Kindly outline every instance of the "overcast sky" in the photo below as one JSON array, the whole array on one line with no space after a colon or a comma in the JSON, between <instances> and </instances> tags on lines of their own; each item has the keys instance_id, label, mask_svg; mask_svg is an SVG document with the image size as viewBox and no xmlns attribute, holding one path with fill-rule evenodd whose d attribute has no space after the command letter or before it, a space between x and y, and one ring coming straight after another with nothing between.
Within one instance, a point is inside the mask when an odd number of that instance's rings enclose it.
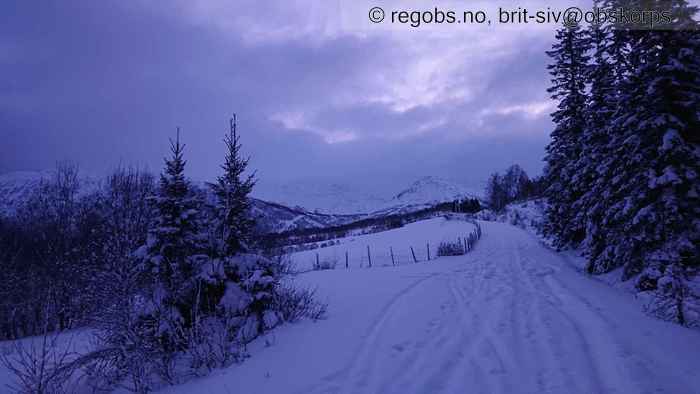
<instances>
[{"instance_id":1,"label":"overcast sky","mask_svg":"<svg viewBox=\"0 0 700 394\"><path fill-rule=\"evenodd\" d=\"M552 128L548 113L554 108L547 94L546 51L552 43L554 26L432 26L417 28L368 22L368 9L379 4L386 10L420 8L419 3L376 1L138 1L122 1L3 2L0 11L0 172L50 168L56 160L72 159L88 172L101 173L120 164L140 164L158 172L176 126L182 128L182 138L187 145L188 174L196 179L211 179L218 174L223 152L222 140L232 111L237 113L244 146L263 185L316 177L375 187L396 187L423 175L440 175L476 186L491 172L517 162L533 174L541 171L543 153ZM438 2L444 9L479 9L489 2ZM427 2L421 8L430 9L438 3Z\"/></svg>"}]
</instances>

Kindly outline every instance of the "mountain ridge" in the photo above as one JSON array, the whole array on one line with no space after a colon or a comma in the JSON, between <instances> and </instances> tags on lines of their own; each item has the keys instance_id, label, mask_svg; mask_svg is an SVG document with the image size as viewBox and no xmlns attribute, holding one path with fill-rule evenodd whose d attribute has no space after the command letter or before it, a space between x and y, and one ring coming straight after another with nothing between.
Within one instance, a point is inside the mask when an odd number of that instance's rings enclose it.
<instances>
[{"instance_id":1,"label":"mountain ridge","mask_svg":"<svg viewBox=\"0 0 700 394\"><path fill-rule=\"evenodd\" d=\"M263 232L279 232L300 229L321 228L346 224L360 219L410 213L430 207L435 204L460 198L479 198L474 192L454 182L435 176L426 176L418 179L389 198L383 198L367 193L368 200L362 200L363 192L353 193L351 188L337 183L331 185L332 194L324 194L322 189L317 188L310 193L312 202L325 199L336 199L335 203L337 207L343 206L364 207L366 211L345 212L341 213L306 207L301 204L296 204L255 197L252 198L252 213ZM22 171L0 174L0 215L12 215L40 184L54 175L52 170L44 171ZM92 176L82 175L84 192L94 190L99 186L100 179ZM205 184L201 182L192 182L202 189ZM344 193L349 191L350 195L347 199ZM297 193L296 198L305 197Z\"/></svg>"}]
</instances>

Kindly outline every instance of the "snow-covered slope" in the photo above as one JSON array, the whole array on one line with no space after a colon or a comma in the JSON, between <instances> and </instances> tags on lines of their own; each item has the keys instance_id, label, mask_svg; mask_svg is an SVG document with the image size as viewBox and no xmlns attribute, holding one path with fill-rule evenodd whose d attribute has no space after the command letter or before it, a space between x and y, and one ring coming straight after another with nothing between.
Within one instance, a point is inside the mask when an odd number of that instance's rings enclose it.
<instances>
[{"instance_id":1,"label":"snow-covered slope","mask_svg":"<svg viewBox=\"0 0 700 394\"><path fill-rule=\"evenodd\" d=\"M291 207L302 207L307 210L328 213L346 214L369 213L381 208L387 203L387 199L375 194L365 192L356 187L335 183L328 183L309 181L300 181L274 186L258 186L253 193L255 197L268 201L273 201Z\"/></svg>"},{"instance_id":2,"label":"snow-covered slope","mask_svg":"<svg viewBox=\"0 0 700 394\"><path fill-rule=\"evenodd\" d=\"M0 214L11 214L24 201L28 198L32 191L36 189L43 179L50 179L52 173L48 171L37 172L29 171L20 171L0 174Z\"/></svg>"},{"instance_id":3,"label":"snow-covered slope","mask_svg":"<svg viewBox=\"0 0 700 394\"><path fill-rule=\"evenodd\" d=\"M307 211L300 207L292 208L279 204L256 199L252 199L252 214L256 221L257 226L264 232L280 232L294 230L313 228L322 228L346 224L363 218L363 215L337 215L312 212Z\"/></svg>"},{"instance_id":4,"label":"snow-covered slope","mask_svg":"<svg viewBox=\"0 0 700 394\"><path fill-rule=\"evenodd\" d=\"M393 206L421 204L432 204L455 200L461 198L474 198L479 197L478 193L459 184L439 177L432 176L428 176L419 179L412 184L407 188L396 194L389 202L389 206Z\"/></svg>"},{"instance_id":5,"label":"snow-covered slope","mask_svg":"<svg viewBox=\"0 0 700 394\"><path fill-rule=\"evenodd\" d=\"M496 213L489 209L482 210L475 215L475 217L482 220L497 221L517 226L529 232L538 238L547 245L551 245L552 240L543 236L542 229L545 218L545 212L547 205L544 198L538 198L525 201L515 202L507 205L502 212Z\"/></svg>"},{"instance_id":6,"label":"snow-covered slope","mask_svg":"<svg viewBox=\"0 0 700 394\"><path fill-rule=\"evenodd\" d=\"M436 252L440 243L444 241L456 242L460 239L464 239L475 230L474 224L461 220L448 220L440 217L409 224L397 229L377 233L352 236L335 240L332 246L293 253L290 258L294 264L294 268L301 271L311 269L318 253L320 263L334 265L338 268L344 268L346 252L348 260L348 266L355 268L368 266L370 257L374 266L386 266L408 264L414 263L413 253L418 261L426 261L430 250L432 260L436 257Z\"/></svg>"},{"instance_id":7,"label":"snow-covered slope","mask_svg":"<svg viewBox=\"0 0 700 394\"><path fill-rule=\"evenodd\" d=\"M700 332L647 317L628 294L582 274L522 229L503 223L482 222L484 236L470 254L395 267L355 268L311 272L297 276L297 284L317 288L319 296L329 304L328 319L285 326L248 346L251 357L241 364L180 386L166 387L162 392L175 394L197 392L218 393L242 392L252 394L279 393L317 394L324 393L526 393L696 393L700 387ZM427 221L423 223L425 232L435 231Z\"/></svg>"},{"instance_id":8,"label":"snow-covered slope","mask_svg":"<svg viewBox=\"0 0 700 394\"><path fill-rule=\"evenodd\" d=\"M270 201L278 202L284 205L304 207L306 210L338 214L368 214L372 216L381 216L391 214L411 212L431 206L437 203L455 200L461 198L477 198L481 197L481 192L464 186L456 182L434 176L427 176L417 180L407 187L392 195L384 196L377 194L364 192L361 188L334 183L327 184L322 182L304 181L286 184L275 187L269 186L254 193L257 197Z\"/></svg>"},{"instance_id":9,"label":"snow-covered slope","mask_svg":"<svg viewBox=\"0 0 700 394\"><path fill-rule=\"evenodd\" d=\"M0 174L0 215L12 215L20 205L41 185L42 181L49 181L54 177L55 172L51 170L43 171L19 171ZM81 193L87 193L94 190L99 186L99 179L89 176L82 176L80 180L81 184Z\"/></svg>"}]
</instances>

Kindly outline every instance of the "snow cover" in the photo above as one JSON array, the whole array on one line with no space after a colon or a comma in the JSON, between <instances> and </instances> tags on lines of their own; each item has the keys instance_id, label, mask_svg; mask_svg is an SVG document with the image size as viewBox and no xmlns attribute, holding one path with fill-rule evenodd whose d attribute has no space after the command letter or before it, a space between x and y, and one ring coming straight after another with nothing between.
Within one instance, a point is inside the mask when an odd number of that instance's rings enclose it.
<instances>
[{"instance_id":1,"label":"snow cover","mask_svg":"<svg viewBox=\"0 0 700 394\"><path fill-rule=\"evenodd\" d=\"M377 210L386 203L386 199L376 194L364 192L359 188L337 183L326 183L308 180L277 185L265 184L257 185L253 193L255 197L265 200L277 202L292 207L298 206L308 210L328 213L367 213Z\"/></svg>"},{"instance_id":2,"label":"snow cover","mask_svg":"<svg viewBox=\"0 0 700 394\"><path fill-rule=\"evenodd\" d=\"M328 318L317 322L307 321L282 326L248 345L249 358L244 362L182 385L162 388L161 393L244 393L248 394L281 393L303 394L326 393L557 393L648 392L695 393L700 385L700 332L647 317L626 292L581 274L566 258L544 247L535 237L521 229L505 223L481 222L484 236L469 254L392 267L357 268L315 271L295 276L296 285L317 288L319 298L329 303ZM432 219L373 236L377 247L381 240L398 244L402 239L448 236L461 232L463 223ZM0 385L9 381L9 374L0 368ZM368 238L350 237L356 241L342 240L341 245Z\"/></svg>"},{"instance_id":3,"label":"snow cover","mask_svg":"<svg viewBox=\"0 0 700 394\"><path fill-rule=\"evenodd\" d=\"M252 357L243 363L184 385L165 388L164 393L340 393L592 393L611 392L626 393L649 392L694 393L700 386L700 332L647 317L625 292L584 276L559 255L547 249L526 231L504 223L482 222L484 234L474 251L464 256L440 258L434 261L388 268L317 271L297 276L297 284L317 287L321 297L329 302L329 318L315 323L308 321L282 327L248 347ZM436 222L420 222L429 233Z\"/></svg>"},{"instance_id":4,"label":"snow cover","mask_svg":"<svg viewBox=\"0 0 700 394\"><path fill-rule=\"evenodd\" d=\"M459 238L463 239L476 229L472 223L456 219L448 220L441 217L409 224L394 230L365 235L359 235L338 239L336 244L327 247L299 252L289 255L297 270L307 270L312 268L318 254L320 264L329 263L337 268L345 269L345 253L348 253L348 265L352 268L368 267L369 263L367 248L369 248L373 266L392 266L391 254L393 250L395 265L414 263L411 247L413 247L417 261L426 261L428 256L428 245L430 245L431 260L435 258L438 246L442 241L457 242Z\"/></svg>"},{"instance_id":5,"label":"snow cover","mask_svg":"<svg viewBox=\"0 0 700 394\"><path fill-rule=\"evenodd\" d=\"M414 206L418 209L442 202L463 198L481 198L482 191L469 188L457 182L435 176L427 176L418 179L406 188L389 197L363 191L358 188L336 183L325 184L319 182L305 181L275 186L269 185L263 188L256 188L254 195L259 198L280 203L289 206L299 206L309 210L337 214L350 214L406 211L405 208Z\"/></svg>"},{"instance_id":6,"label":"snow cover","mask_svg":"<svg viewBox=\"0 0 700 394\"><path fill-rule=\"evenodd\" d=\"M474 215L479 219L507 223L521 228L540 239L545 244L551 246L553 240L545 237L542 233L542 229L545 219L546 201L541 198L511 203L505 206L502 212L496 213L488 209L483 210Z\"/></svg>"}]
</instances>

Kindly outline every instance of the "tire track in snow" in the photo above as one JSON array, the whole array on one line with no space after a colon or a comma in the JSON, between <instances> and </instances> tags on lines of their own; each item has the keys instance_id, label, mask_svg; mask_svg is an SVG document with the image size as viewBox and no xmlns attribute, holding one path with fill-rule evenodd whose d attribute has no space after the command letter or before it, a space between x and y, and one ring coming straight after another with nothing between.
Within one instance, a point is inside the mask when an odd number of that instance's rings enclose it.
<instances>
[{"instance_id":1,"label":"tire track in snow","mask_svg":"<svg viewBox=\"0 0 700 394\"><path fill-rule=\"evenodd\" d=\"M544 393L651 392L673 387L669 392L683 392L698 377L688 378L653 359L656 354L639 349L645 345L619 329L625 326L613 312L590 301L595 298L587 278L578 274L571 276L561 257L545 248L521 229L498 223L484 223L485 236L473 252L463 257L435 261L429 270L436 271L415 281L392 297L368 328L364 339L352 358L344 367L303 393L512 393ZM431 299L427 302L438 314L431 317L405 316L412 311L410 303L425 294ZM390 332L406 322L424 325L407 334Z\"/></svg>"},{"instance_id":2,"label":"tire track in snow","mask_svg":"<svg viewBox=\"0 0 700 394\"><path fill-rule=\"evenodd\" d=\"M367 383L373 372L375 351L378 346L377 340L383 330L384 325L392 316L397 310L393 307L401 301L404 297L421 284L434 277L437 274L431 273L416 280L399 292L384 306L376 319L369 327L364 336L361 346L348 364L339 371L324 378L322 383L310 389L306 389L298 394L307 393L351 393L364 392L363 389L367 388Z\"/></svg>"}]
</instances>

